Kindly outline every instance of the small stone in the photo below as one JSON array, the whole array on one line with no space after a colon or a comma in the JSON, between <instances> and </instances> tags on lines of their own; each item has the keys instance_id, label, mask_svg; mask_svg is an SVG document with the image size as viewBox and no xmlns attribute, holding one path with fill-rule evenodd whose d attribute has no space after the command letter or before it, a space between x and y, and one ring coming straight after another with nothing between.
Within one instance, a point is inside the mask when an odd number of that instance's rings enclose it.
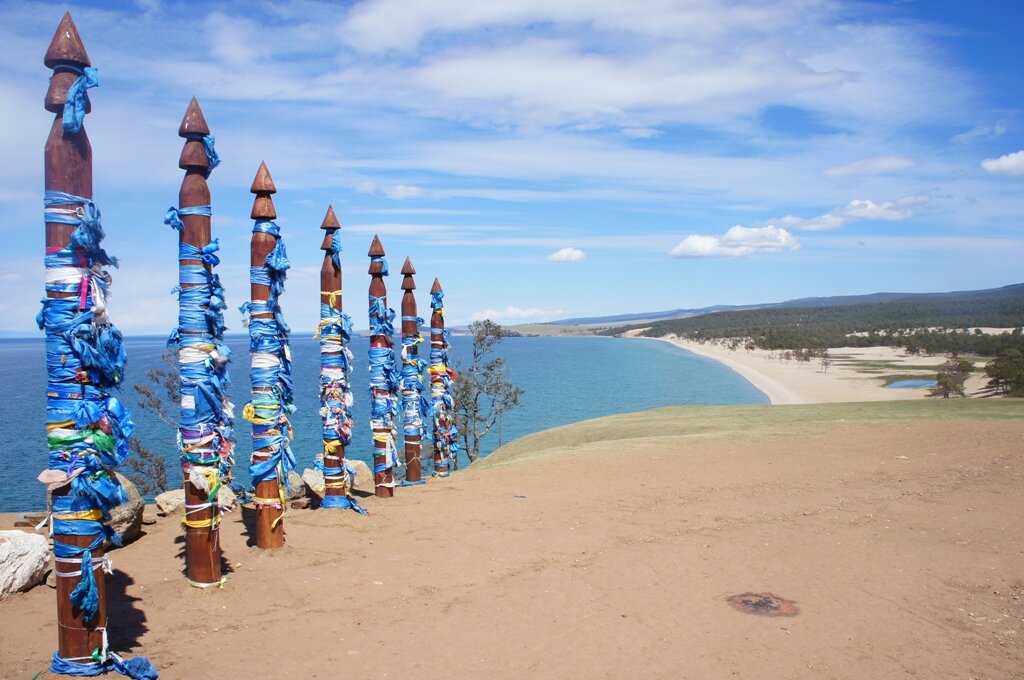
<instances>
[{"instance_id":1,"label":"small stone","mask_svg":"<svg viewBox=\"0 0 1024 680\"><path fill-rule=\"evenodd\" d=\"M303 509L308 509L311 505L311 499L307 497L303 497L290 502L290 508L298 510Z\"/></svg>"},{"instance_id":2,"label":"small stone","mask_svg":"<svg viewBox=\"0 0 1024 680\"><path fill-rule=\"evenodd\" d=\"M172 489L156 496L154 500L159 513L164 516L168 516L184 509L185 500L183 487L180 489Z\"/></svg>"},{"instance_id":3,"label":"small stone","mask_svg":"<svg viewBox=\"0 0 1024 680\"><path fill-rule=\"evenodd\" d=\"M315 495L319 498L323 498L325 491L325 482L323 472L313 469L305 468L302 473L302 479L306 484L311 493Z\"/></svg>"},{"instance_id":4,"label":"small stone","mask_svg":"<svg viewBox=\"0 0 1024 680\"><path fill-rule=\"evenodd\" d=\"M289 471L288 476L288 484L284 490L286 500L291 501L297 500L307 496L307 487L306 483L300 475L293 471Z\"/></svg>"},{"instance_id":5,"label":"small stone","mask_svg":"<svg viewBox=\"0 0 1024 680\"><path fill-rule=\"evenodd\" d=\"M368 465L364 462L360 460L346 458L346 463L354 469L353 488L363 491L374 492L375 488L374 476Z\"/></svg>"},{"instance_id":6,"label":"small stone","mask_svg":"<svg viewBox=\"0 0 1024 680\"><path fill-rule=\"evenodd\" d=\"M227 511L233 509L238 503L236 494L227 485L222 485L218 492L217 503Z\"/></svg>"}]
</instances>

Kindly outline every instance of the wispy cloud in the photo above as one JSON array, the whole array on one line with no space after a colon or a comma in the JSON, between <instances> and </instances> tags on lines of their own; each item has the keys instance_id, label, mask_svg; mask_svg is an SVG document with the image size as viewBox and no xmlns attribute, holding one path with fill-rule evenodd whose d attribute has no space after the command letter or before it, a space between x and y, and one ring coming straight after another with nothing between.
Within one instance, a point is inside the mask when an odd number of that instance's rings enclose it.
<instances>
[{"instance_id":1,"label":"wispy cloud","mask_svg":"<svg viewBox=\"0 0 1024 680\"><path fill-rule=\"evenodd\" d=\"M889 201L877 203L869 199L853 199L848 205L835 208L827 213L811 218L803 218L792 215L787 215L773 222L795 230L815 231L832 230L840 228L852 222L877 220L882 221L896 221L908 219L913 216L913 212L909 206L919 204L925 200L920 196L906 198L895 202Z\"/></svg>"},{"instance_id":2,"label":"wispy cloud","mask_svg":"<svg viewBox=\"0 0 1024 680\"><path fill-rule=\"evenodd\" d=\"M825 169L825 175L831 177L845 177L863 175L885 174L909 169L915 166L913 159L902 156L880 156L857 161L840 166Z\"/></svg>"},{"instance_id":3,"label":"wispy cloud","mask_svg":"<svg viewBox=\"0 0 1024 680\"><path fill-rule=\"evenodd\" d=\"M953 136L950 141L959 144L966 144L988 139L995 139L1003 136L1007 131L1007 126L1005 121L999 121L993 124L979 124L964 132Z\"/></svg>"},{"instance_id":4,"label":"wispy cloud","mask_svg":"<svg viewBox=\"0 0 1024 680\"><path fill-rule=\"evenodd\" d=\"M473 321L488 319L498 322L508 322L541 321L546 320L568 313L563 310L557 309L524 308L513 306L509 306L502 309L487 309L473 313L472 317Z\"/></svg>"}]
</instances>

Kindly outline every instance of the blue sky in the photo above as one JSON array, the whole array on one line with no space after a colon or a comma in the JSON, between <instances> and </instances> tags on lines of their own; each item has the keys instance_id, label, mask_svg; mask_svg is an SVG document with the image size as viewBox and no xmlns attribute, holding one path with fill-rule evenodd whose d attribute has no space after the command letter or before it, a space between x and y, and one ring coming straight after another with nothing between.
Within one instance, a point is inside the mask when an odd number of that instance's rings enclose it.
<instances>
[{"instance_id":1,"label":"blue sky","mask_svg":"<svg viewBox=\"0 0 1024 680\"><path fill-rule=\"evenodd\" d=\"M994 287L1024 280L1024 100L1020 86L1024 3L659 0L518 0L510 1L400 0L195 3L141 0L97 3L0 2L0 226L8 265L0 275L0 330L31 335L42 289L42 150L51 119L41 106L49 74L41 59L65 8L70 9L100 79L86 123L95 154L95 196L104 216L108 250L120 257L110 314L126 333L166 333L175 323L176 233L161 223L180 186L178 125L191 96L198 96L224 163L211 176L215 234L222 241L222 277L233 310L248 296L249 184L265 159L279 189L275 201L293 267L282 303L293 330L313 330L317 313L320 220L331 202L343 225L346 308L359 328L366 328L367 247L377 232L392 263L392 307L400 301L398 268L407 254L417 267L422 311L434 275L443 281L451 324L489 316L503 323L877 291L934 291ZM228 325L242 331L237 313Z\"/></svg>"}]
</instances>

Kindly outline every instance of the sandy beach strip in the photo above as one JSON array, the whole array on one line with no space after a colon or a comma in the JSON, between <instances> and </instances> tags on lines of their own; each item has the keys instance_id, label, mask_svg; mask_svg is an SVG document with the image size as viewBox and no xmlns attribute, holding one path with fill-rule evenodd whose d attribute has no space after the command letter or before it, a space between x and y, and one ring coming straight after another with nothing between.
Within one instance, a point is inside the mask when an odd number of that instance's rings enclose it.
<instances>
[{"instance_id":1,"label":"sandy beach strip","mask_svg":"<svg viewBox=\"0 0 1024 680\"><path fill-rule=\"evenodd\" d=\"M903 374L917 378L934 380L937 368L946 360L946 356L916 356L894 347L833 348L829 350L832 361L826 370L818 358L805 362L793 360L783 361L779 350L746 350L740 347L734 350L723 344L700 343L674 336L658 338L703 357L717 361L738 373L766 395L772 404L828 403L917 399L927 397L928 388L888 388L883 385L885 375ZM982 372L975 372L966 384L968 395L977 395L983 388L987 379Z\"/></svg>"}]
</instances>

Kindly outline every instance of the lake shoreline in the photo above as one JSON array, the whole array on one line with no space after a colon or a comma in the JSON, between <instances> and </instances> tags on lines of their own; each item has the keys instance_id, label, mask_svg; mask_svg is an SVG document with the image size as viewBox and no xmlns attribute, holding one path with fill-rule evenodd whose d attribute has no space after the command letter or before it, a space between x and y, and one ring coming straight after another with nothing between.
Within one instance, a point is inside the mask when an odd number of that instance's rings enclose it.
<instances>
[{"instance_id":1,"label":"lake shoreline","mask_svg":"<svg viewBox=\"0 0 1024 680\"><path fill-rule=\"evenodd\" d=\"M768 397L772 404L794 404L908 400L927 397L928 387L889 389L884 381L891 376L934 379L935 371L945 360L946 356L916 356L894 347L829 348L831 361L826 368L818 358L805 362L783 359L781 350L759 350L731 349L724 344L702 343L670 335L651 339L669 343L699 356L713 360L735 371ZM967 381L966 388L968 396L980 396L987 380L983 372L977 370ZM644 337L635 334L624 337Z\"/></svg>"}]
</instances>

